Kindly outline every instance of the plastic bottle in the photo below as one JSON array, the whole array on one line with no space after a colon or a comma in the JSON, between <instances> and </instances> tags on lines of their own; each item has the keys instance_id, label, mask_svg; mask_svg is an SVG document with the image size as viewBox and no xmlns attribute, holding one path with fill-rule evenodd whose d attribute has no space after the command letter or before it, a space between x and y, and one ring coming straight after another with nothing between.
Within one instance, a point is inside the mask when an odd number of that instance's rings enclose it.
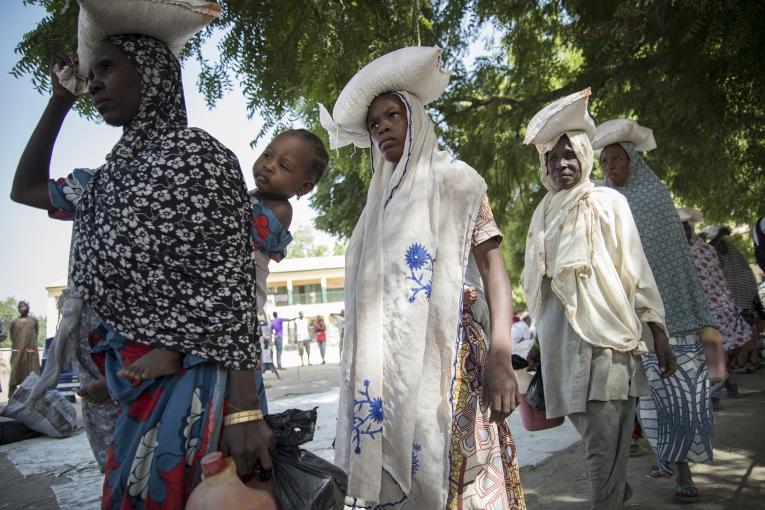
<instances>
[{"instance_id":1,"label":"plastic bottle","mask_svg":"<svg viewBox=\"0 0 765 510\"><path fill-rule=\"evenodd\" d=\"M204 456L201 461L201 465L203 473L202 481L193 491L187 503L186 510L278 510L275 501L269 493L247 487L237 476L235 462L231 457L224 458L222 452L214 452Z\"/></svg>"}]
</instances>

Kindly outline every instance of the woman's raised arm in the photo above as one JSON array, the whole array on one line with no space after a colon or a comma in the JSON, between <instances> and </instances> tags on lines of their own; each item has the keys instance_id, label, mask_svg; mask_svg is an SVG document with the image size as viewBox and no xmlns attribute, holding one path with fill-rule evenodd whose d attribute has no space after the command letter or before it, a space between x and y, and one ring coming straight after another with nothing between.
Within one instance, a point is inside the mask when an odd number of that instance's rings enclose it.
<instances>
[{"instance_id":1,"label":"woman's raised arm","mask_svg":"<svg viewBox=\"0 0 765 510\"><path fill-rule=\"evenodd\" d=\"M52 205L48 190L48 181L50 177L50 164L53 148L64 120L67 114L76 101L76 96L63 88L55 74L51 71L52 89L52 96L27 144L17 167L11 191L10 197L13 201L29 206L47 210L51 209ZM67 62L67 56L59 55L53 59L53 64L59 63L64 66Z\"/></svg>"}]
</instances>

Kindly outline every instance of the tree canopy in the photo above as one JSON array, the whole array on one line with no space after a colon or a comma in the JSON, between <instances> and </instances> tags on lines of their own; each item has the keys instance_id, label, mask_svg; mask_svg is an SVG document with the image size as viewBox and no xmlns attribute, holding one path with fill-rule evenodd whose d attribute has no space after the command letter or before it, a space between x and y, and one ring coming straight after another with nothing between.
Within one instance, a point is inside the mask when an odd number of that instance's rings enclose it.
<instances>
[{"instance_id":1,"label":"tree canopy","mask_svg":"<svg viewBox=\"0 0 765 510\"><path fill-rule=\"evenodd\" d=\"M527 224L543 192L537 178L538 160L534 148L521 145L526 123L545 103L588 86L592 87L591 111L598 121L627 116L654 130L659 148L646 156L647 163L663 178L679 203L700 208L709 220L750 223L765 212L765 79L765 63L760 54L765 45L765 4L758 0L367 0L290 0L268 1L228 0L222 3L222 16L187 46L186 55L203 63L197 85L211 106L240 81L251 114L257 112L267 121L264 131L300 120L327 139L318 123L317 102L331 107L341 88L360 67L386 52L407 45L437 45L445 49L443 65L454 72L450 87L430 108L444 146L485 176L494 213L506 236L504 247L512 275L520 273ZM332 167L318 187L311 203L318 212L317 226L337 235L349 235L364 204L364 190L370 177L368 153L345 149L332 154ZM43 5L50 14L18 44L19 62L12 72L18 77L29 76L40 89L48 88L47 65L53 52L75 48L76 3L65 0L31 0L26 3ZM203 42L217 37L217 55L204 54ZM79 108L86 113L90 112L86 97Z\"/></svg>"}]
</instances>

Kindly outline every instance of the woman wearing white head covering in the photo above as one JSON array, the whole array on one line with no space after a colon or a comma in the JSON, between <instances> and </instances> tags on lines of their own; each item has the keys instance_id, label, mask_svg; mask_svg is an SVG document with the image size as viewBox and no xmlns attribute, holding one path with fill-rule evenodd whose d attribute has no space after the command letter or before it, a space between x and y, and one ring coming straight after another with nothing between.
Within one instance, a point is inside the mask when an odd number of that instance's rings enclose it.
<instances>
[{"instance_id":1,"label":"woman wearing white head covering","mask_svg":"<svg viewBox=\"0 0 765 510\"><path fill-rule=\"evenodd\" d=\"M442 92L447 80L437 66L440 50L429 48L404 48L370 63L349 82L334 107L334 119L322 108L322 120L333 148L350 143L371 148L373 176L364 209L352 235L346 255L346 330L334 461L349 474L347 503L353 508L396 508L419 509L454 508L525 508L512 438L504 421L519 397L511 364L510 327L511 301L509 280L499 251L499 233L485 196L486 184L474 170L438 148L434 127L422 105ZM457 358L461 340L459 329L463 280L471 251L475 258L486 289L493 328L485 365L477 364L468 374ZM464 399L461 390L469 378L475 391ZM437 80L429 95L423 84ZM424 54L426 58L421 68L414 61Z\"/></svg>"},{"instance_id":2,"label":"woman wearing white head covering","mask_svg":"<svg viewBox=\"0 0 765 510\"><path fill-rule=\"evenodd\" d=\"M587 112L588 89L557 101L539 112L529 124L525 141L536 145L540 160L539 176L548 193L535 210L527 238L523 284L529 311L537 325L547 418L568 416L584 439L591 487L591 508L617 510L631 493L625 478L637 396L647 394L648 390L639 356L652 342L662 362L665 375L672 373L675 361L668 346L664 323L664 309L626 200L616 192L593 184L589 179L594 158L590 138L595 125Z\"/></svg>"}]
</instances>

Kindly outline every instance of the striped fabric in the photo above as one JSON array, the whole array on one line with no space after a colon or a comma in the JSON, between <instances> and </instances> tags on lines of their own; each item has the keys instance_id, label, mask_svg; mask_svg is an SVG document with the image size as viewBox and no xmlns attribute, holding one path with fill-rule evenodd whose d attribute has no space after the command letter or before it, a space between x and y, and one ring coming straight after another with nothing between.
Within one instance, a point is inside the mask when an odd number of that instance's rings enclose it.
<instances>
[{"instance_id":1,"label":"striped fabric","mask_svg":"<svg viewBox=\"0 0 765 510\"><path fill-rule=\"evenodd\" d=\"M656 453L659 467L668 473L672 473L672 464L677 461L684 462L711 463L713 446L713 415L709 391L708 372L702 345L696 334L669 338L671 346L677 358L678 371L668 379L661 379L656 356L652 354L643 354L643 361L650 387L651 397L639 399L639 419L645 435Z\"/></svg>"},{"instance_id":2,"label":"striped fabric","mask_svg":"<svg viewBox=\"0 0 765 510\"><path fill-rule=\"evenodd\" d=\"M729 288L733 296L736 306L742 310L754 310L754 300L757 293L757 284L753 273L745 256L728 241L726 243L728 248L728 252L724 254L718 254L723 272Z\"/></svg>"}]
</instances>

